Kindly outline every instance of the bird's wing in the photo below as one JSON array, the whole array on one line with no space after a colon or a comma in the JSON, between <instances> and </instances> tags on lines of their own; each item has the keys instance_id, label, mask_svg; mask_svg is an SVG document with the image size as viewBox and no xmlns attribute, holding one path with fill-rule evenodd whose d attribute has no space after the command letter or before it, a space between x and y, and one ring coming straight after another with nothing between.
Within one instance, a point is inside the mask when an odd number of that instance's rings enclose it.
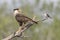
<instances>
[{"instance_id":1,"label":"bird's wing","mask_svg":"<svg viewBox=\"0 0 60 40\"><path fill-rule=\"evenodd\" d=\"M25 22L30 21L37 23L38 22L36 22L30 18L22 14L18 14L17 16L16 14L16 20L18 21L22 21L24 22L27 21Z\"/></svg>"},{"instance_id":2,"label":"bird's wing","mask_svg":"<svg viewBox=\"0 0 60 40\"><path fill-rule=\"evenodd\" d=\"M47 14L47 17L51 18L51 16Z\"/></svg>"},{"instance_id":3,"label":"bird's wing","mask_svg":"<svg viewBox=\"0 0 60 40\"><path fill-rule=\"evenodd\" d=\"M23 17L24 17L26 21L31 21L37 24L39 24L37 22L28 17L23 15Z\"/></svg>"},{"instance_id":4,"label":"bird's wing","mask_svg":"<svg viewBox=\"0 0 60 40\"><path fill-rule=\"evenodd\" d=\"M18 14L18 16L17 14L15 18L18 20L22 20L20 21L25 20L31 20L33 19L29 18L28 17L21 14Z\"/></svg>"},{"instance_id":5,"label":"bird's wing","mask_svg":"<svg viewBox=\"0 0 60 40\"><path fill-rule=\"evenodd\" d=\"M20 16L22 17L26 20L28 20L32 21L32 19L24 15Z\"/></svg>"}]
</instances>

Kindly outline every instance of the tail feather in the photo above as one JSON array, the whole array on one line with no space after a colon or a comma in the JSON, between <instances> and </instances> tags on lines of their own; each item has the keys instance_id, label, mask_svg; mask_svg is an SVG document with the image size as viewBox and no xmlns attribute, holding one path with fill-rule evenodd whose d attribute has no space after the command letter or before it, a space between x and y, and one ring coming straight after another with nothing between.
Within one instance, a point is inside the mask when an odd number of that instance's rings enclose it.
<instances>
[{"instance_id":1,"label":"tail feather","mask_svg":"<svg viewBox=\"0 0 60 40\"><path fill-rule=\"evenodd\" d=\"M38 22L34 21L33 22L37 24L38 24Z\"/></svg>"}]
</instances>

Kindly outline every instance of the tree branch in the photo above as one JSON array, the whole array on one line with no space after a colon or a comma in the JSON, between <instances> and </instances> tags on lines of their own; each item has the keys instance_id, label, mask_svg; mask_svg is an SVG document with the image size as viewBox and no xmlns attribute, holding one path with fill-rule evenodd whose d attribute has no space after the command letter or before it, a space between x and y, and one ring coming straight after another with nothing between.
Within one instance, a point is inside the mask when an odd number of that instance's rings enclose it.
<instances>
[{"instance_id":1,"label":"tree branch","mask_svg":"<svg viewBox=\"0 0 60 40\"><path fill-rule=\"evenodd\" d=\"M23 25L21 29L18 30L21 30L17 32L17 31L13 33L7 37L1 40L10 40L16 37L21 37L23 32L34 24L35 23L30 21L28 22L24 25ZM35 20L35 17L33 17L33 20Z\"/></svg>"}]
</instances>

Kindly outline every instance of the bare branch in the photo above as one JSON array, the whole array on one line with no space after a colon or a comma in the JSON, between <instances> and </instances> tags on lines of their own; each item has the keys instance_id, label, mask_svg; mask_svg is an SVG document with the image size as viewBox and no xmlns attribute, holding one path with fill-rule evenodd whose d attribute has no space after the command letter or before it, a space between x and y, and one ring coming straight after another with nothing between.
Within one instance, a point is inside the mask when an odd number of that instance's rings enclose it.
<instances>
[{"instance_id":1,"label":"bare branch","mask_svg":"<svg viewBox=\"0 0 60 40\"><path fill-rule=\"evenodd\" d=\"M28 22L24 25L23 25L21 29L18 30L21 30L17 32L17 31L13 33L7 37L1 40L10 40L16 37L21 37L23 32L33 25L35 23L30 21ZM33 17L33 21L35 18L36 17Z\"/></svg>"}]
</instances>

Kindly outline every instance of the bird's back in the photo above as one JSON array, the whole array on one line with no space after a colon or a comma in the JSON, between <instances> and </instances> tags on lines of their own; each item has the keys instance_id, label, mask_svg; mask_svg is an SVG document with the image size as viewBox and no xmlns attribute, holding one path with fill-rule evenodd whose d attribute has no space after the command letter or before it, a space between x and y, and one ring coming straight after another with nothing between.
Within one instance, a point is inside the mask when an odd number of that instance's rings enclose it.
<instances>
[{"instance_id":1,"label":"bird's back","mask_svg":"<svg viewBox=\"0 0 60 40\"><path fill-rule=\"evenodd\" d=\"M33 19L26 17L28 16L24 16L23 14L17 14L15 17L18 22L26 22L31 21L36 23L38 23L32 20Z\"/></svg>"}]
</instances>

